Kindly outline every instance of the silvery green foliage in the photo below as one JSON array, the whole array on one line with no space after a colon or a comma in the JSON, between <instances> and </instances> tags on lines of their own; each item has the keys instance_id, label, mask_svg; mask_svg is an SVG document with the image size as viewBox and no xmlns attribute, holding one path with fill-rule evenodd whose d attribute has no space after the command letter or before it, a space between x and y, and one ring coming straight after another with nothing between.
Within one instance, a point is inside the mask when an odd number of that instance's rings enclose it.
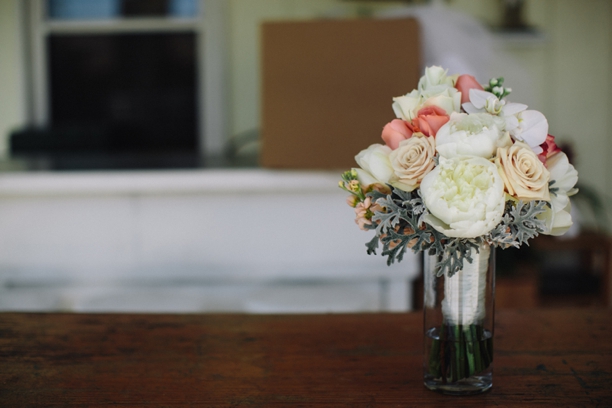
<instances>
[{"instance_id":1,"label":"silvery green foliage","mask_svg":"<svg viewBox=\"0 0 612 408\"><path fill-rule=\"evenodd\" d=\"M547 202L543 201L531 201L527 202L519 201L515 203L508 202L501 223L488 235L487 239L492 245L500 247L504 249L512 246L518 248L523 244L528 244L528 240L533 238L545 231L545 222L537 218L539 214L543 213L546 210Z\"/></svg>"},{"instance_id":2,"label":"silvery green foliage","mask_svg":"<svg viewBox=\"0 0 612 408\"><path fill-rule=\"evenodd\" d=\"M401 262L407 247L412 249L416 253L424 251L439 258L436 272L439 276L447 272L451 276L462 268L463 259L471 260L470 253L472 248L478 248L478 240L473 240L447 237L422 221L422 217L427 214L427 210L418 192L407 192L394 188L392 194L386 195L376 191L369 193L373 200L385 210L381 212L377 211L371 219L375 222L370 228L376 230L376 236L367 244L368 254L376 254L379 243L382 243L382 255L387 257L387 264L390 265L396 261Z\"/></svg>"},{"instance_id":3,"label":"silvery green foliage","mask_svg":"<svg viewBox=\"0 0 612 408\"><path fill-rule=\"evenodd\" d=\"M435 274L439 277L447 273L450 278L452 276L463 268L463 262L466 261L472 264L472 251L474 248L478 253L479 243L479 239L471 239L449 238L443 246L442 253L438 252L438 261L436 264Z\"/></svg>"},{"instance_id":4,"label":"silvery green foliage","mask_svg":"<svg viewBox=\"0 0 612 408\"><path fill-rule=\"evenodd\" d=\"M382 255L387 257L387 264L391 265L396 261L401 262L407 247L417 253L426 251L430 255L438 257L436 273L438 277L444 274L451 276L463 268L463 261L472 262L472 250L478 250L479 243L486 242L494 247L507 248L511 246L517 247L544 231L544 223L536 217L546 209L547 202L541 201L507 203L504 215L501 222L495 229L485 236L472 239L447 237L421 220L428 212L417 190L409 193L399 189L392 189L392 193L387 195L376 191L368 193L374 202L383 207L383 211L376 211L372 218L373 224L367 227L376 231L375 237L366 244L368 254L375 254L380 242L382 245Z\"/></svg>"}]
</instances>

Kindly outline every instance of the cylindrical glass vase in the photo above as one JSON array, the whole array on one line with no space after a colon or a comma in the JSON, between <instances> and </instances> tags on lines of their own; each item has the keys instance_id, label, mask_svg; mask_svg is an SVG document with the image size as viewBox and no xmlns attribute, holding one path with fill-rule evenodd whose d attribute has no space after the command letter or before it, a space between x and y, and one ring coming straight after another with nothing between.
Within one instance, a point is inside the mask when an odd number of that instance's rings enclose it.
<instances>
[{"instance_id":1,"label":"cylindrical glass vase","mask_svg":"<svg viewBox=\"0 0 612 408\"><path fill-rule=\"evenodd\" d=\"M424 255L424 384L429 389L446 394L455 395L468 395L486 392L492 385L495 278L495 250L486 244L481 244L478 249L472 249L471 253L472 263L464 259L462 269L451 276L447 273L436 277L437 266L440 260L436 256Z\"/></svg>"}]
</instances>

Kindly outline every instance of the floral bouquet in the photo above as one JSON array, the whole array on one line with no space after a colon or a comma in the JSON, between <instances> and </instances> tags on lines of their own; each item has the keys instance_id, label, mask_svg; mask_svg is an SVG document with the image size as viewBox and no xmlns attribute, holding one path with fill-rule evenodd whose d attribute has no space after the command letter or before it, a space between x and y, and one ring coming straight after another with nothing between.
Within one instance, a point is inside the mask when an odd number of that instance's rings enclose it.
<instances>
[{"instance_id":1,"label":"floral bouquet","mask_svg":"<svg viewBox=\"0 0 612 408\"><path fill-rule=\"evenodd\" d=\"M416 89L406 95L394 98L392 108L397 118L383 127L381 144L374 144L357 154L356 161L359 166L343 173L339 186L350 193L348 204L355 208L356 222L362 230L375 230L375 237L366 245L368 254L375 253L380 244L389 264L401 260L407 248L435 257L434 275L445 278L445 296L454 291L460 301L442 306L446 330L455 331L461 327L463 339L469 342L480 329L479 322L482 316L478 279L485 271L478 259L493 248L519 247L538 234L561 235L572 226L569 197L576 193L577 173L548 131L548 122L543 114L524 105L506 101L511 89L503 86L503 78L491 79L484 87L469 75L449 75L442 67L427 67ZM438 356L447 362L432 361L430 365L439 377L458 379L465 378L486 367L490 358L482 351L475 351L468 350L453 357ZM467 367L451 374L453 359L456 366ZM468 276L454 277L459 272Z\"/></svg>"}]
</instances>

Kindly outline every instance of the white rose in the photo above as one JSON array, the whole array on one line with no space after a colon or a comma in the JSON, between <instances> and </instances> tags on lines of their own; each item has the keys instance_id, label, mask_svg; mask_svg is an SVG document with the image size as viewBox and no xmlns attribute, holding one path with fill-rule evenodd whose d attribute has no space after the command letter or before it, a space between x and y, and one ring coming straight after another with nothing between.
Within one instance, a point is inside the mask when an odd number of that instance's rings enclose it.
<instances>
[{"instance_id":1,"label":"white rose","mask_svg":"<svg viewBox=\"0 0 612 408\"><path fill-rule=\"evenodd\" d=\"M392 151L389 157L396 176L391 183L393 186L405 191L413 191L420 183L425 175L431 171L435 165L433 159L435 155L435 138L426 136L421 133L414 133L411 138L404 140L400 143L398 148Z\"/></svg>"},{"instance_id":2,"label":"white rose","mask_svg":"<svg viewBox=\"0 0 612 408\"><path fill-rule=\"evenodd\" d=\"M425 70L425 75L420 79L418 88L405 95L393 98L392 108L397 118L410 122L417 116L417 112L423 107L428 106L437 106L445 110L449 115L453 112L460 112L461 108L461 93L454 86L458 76L459 75L447 76L445 70L440 67L430 67Z\"/></svg>"},{"instance_id":3,"label":"white rose","mask_svg":"<svg viewBox=\"0 0 612 408\"><path fill-rule=\"evenodd\" d=\"M561 235L568 231L572 224L572 219L570 214L571 206L569 197L577 193L577 189L574 187L578 180L578 174L574 167L570 164L566 155L562 152L559 152L547 159L547 164L550 175L550 197L550 201L551 207L543 214L542 218L546 224L546 230L544 233L548 235Z\"/></svg>"},{"instance_id":4,"label":"white rose","mask_svg":"<svg viewBox=\"0 0 612 408\"><path fill-rule=\"evenodd\" d=\"M389 155L392 150L388 146L379 144L374 144L358 153L355 159L359 166L379 184L386 185L394 174L394 172L389 159ZM359 176L360 172L358 170L358 177L363 186L362 179L366 179L367 175L362 174Z\"/></svg>"},{"instance_id":5,"label":"white rose","mask_svg":"<svg viewBox=\"0 0 612 408\"><path fill-rule=\"evenodd\" d=\"M433 66L425 68L425 73L420 79L418 85L418 89L421 91L425 90L442 85L446 87L454 87L458 77L458 75L447 76L447 70L446 70L439 66Z\"/></svg>"},{"instance_id":6,"label":"white rose","mask_svg":"<svg viewBox=\"0 0 612 408\"><path fill-rule=\"evenodd\" d=\"M372 185L380 184L379 183L379 181L373 177L370 173L360 168L353 168L352 170L356 171L357 179L364 190L366 190Z\"/></svg>"},{"instance_id":7,"label":"white rose","mask_svg":"<svg viewBox=\"0 0 612 408\"><path fill-rule=\"evenodd\" d=\"M489 232L499 224L502 218L505 206L504 184L494 164L488 160L480 157L457 157L450 159L441 158L438 166L424 177L420 189L424 202L430 213L424 217L424 221L440 232L449 237L472 238L481 236Z\"/></svg>"},{"instance_id":8,"label":"white rose","mask_svg":"<svg viewBox=\"0 0 612 408\"><path fill-rule=\"evenodd\" d=\"M460 156L477 156L485 158L489 158L493 157L498 147L503 147L510 146L512 142L507 133L500 130L494 116L484 113L469 114L457 113L452 113L449 121L439 129L436 135L436 149L442 157L449 158Z\"/></svg>"},{"instance_id":9,"label":"white rose","mask_svg":"<svg viewBox=\"0 0 612 408\"><path fill-rule=\"evenodd\" d=\"M456 88L447 88L434 92L426 91L422 93L423 101L422 106L437 106L445 110L448 115L450 115L454 112L460 112L461 108L461 94Z\"/></svg>"},{"instance_id":10,"label":"white rose","mask_svg":"<svg viewBox=\"0 0 612 408\"><path fill-rule=\"evenodd\" d=\"M410 122L417 117L417 114L420 109L427 106L437 106L445 110L448 115L461 111L461 93L454 88L444 88L433 91L426 91L422 93L414 90L410 93L403 96L393 98L392 108L397 118Z\"/></svg>"},{"instance_id":11,"label":"white rose","mask_svg":"<svg viewBox=\"0 0 612 408\"><path fill-rule=\"evenodd\" d=\"M416 117L416 114L422 105L423 99L421 95L417 90L413 90L413 91L406 95L393 98L392 108L397 118L410 122Z\"/></svg>"}]
</instances>

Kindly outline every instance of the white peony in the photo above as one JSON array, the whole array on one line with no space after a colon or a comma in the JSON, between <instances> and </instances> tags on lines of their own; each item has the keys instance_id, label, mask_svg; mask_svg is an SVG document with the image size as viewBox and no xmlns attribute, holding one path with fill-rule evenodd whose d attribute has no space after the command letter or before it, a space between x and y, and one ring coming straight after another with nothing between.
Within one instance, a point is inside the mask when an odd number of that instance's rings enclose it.
<instances>
[{"instance_id":1,"label":"white peony","mask_svg":"<svg viewBox=\"0 0 612 408\"><path fill-rule=\"evenodd\" d=\"M358 153L355 157L355 159L358 164L365 173L361 172L357 170L359 182L364 186L372 184L379 184L386 185L394 174L389 157L392 149L385 145L378 144L374 144Z\"/></svg>"},{"instance_id":2,"label":"white peony","mask_svg":"<svg viewBox=\"0 0 612 408\"><path fill-rule=\"evenodd\" d=\"M578 178L578 174L574 167L569 162L568 158L563 152L559 152L547 159L547 166L550 173L550 199L551 207L544 213L542 218L546 224L546 230L543 234L552 235L561 235L568 231L573 222L570 214L571 206L569 197L577 193L576 185Z\"/></svg>"},{"instance_id":3,"label":"white peony","mask_svg":"<svg viewBox=\"0 0 612 408\"><path fill-rule=\"evenodd\" d=\"M449 237L472 238L481 236L489 232L499 224L503 215L505 203L504 183L496 168L495 164L481 157L457 157L450 159L441 158L438 166L424 177L421 184L421 195L430 213L424 217L424 221L440 232Z\"/></svg>"},{"instance_id":4,"label":"white peony","mask_svg":"<svg viewBox=\"0 0 612 408\"><path fill-rule=\"evenodd\" d=\"M501 131L494 117L486 113L467 114L453 113L450 117L449 121L439 129L436 135L436 149L442 157L449 158L460 156L479 156L487 159L493 157L498 147L506 147L511 145L512 141L506 132Z\"/></svg>"}]
</instances>

